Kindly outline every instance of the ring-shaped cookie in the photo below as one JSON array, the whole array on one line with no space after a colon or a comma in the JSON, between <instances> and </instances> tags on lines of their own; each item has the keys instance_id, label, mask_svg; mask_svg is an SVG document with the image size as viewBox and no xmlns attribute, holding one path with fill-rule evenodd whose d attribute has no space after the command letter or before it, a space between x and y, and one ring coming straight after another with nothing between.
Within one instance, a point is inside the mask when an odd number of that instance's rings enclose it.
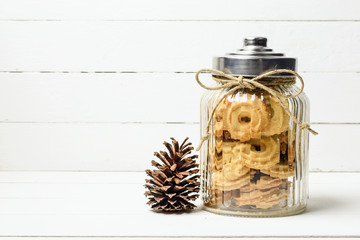
<instances>
[{"instance_id":1,"label":"ring-shaped cookie","mask_svg":"<svg viewBox=\"0 0 360 240\"><path fill-rule=\"evenodd\" d=\"M265 103L268 107L268 111L270 116L270 120L268 125L262 133L262 135L267 136L271 136L276 134L280 134L288 129L289 121L289 116L288 116L278 100L274 97L266 96L264 96L264 101ZM288 102L286 102L286 103L288 107Z\"/></svg>"},{"instance_id":2,"label":"ring-shaped cookie","mask_svg":"<svg viewBox=\"0 0 360 240\"><path fill-rule=\"evenodd\" d=\"M250 174L245 174L240 177L237 178L237 180L231 181L227 180L225 177L225 172L223 171L218 171L216 172L215 172L212 178L212 185L214 188L215 189L223 190L224 191L228 191L236 189L240 189L244 186L250 182Z\"/></svg>"},{"instance_id":3,"label":"ring-shaped cookie","mask_svg":"<svg viewBox=\"0 0 360 240\"><path fill-rule=\"evenodd\" d=\"M260 139L253 139L246 143L240 143L235 146L233 150L234 152L240 154L241 160L247 167L257 169L268 169L280 161L280 143L271 137L263 137Z\"/></svg>"},{"instance_id":4,"label":"ring-shaped cookie","mask_svg":"<svg viewBox=\"0 0 360 240\"><path fill-rule=\"evenodd\" d=\"M238 161L233 161L233 162L225 164L224 169L223 167L224 175L224 180L229 181L236 181L243 177L244 175L249 173L250 169L242 164Z\"/></svg>"},{"instance_id":5,"label":"ring-shaped cookie","mask_svg":"<svg viewBox=\"0 0 360 240\"><path fill-rule=\"evenodd\" d=\"M232 139L237 139L243 142L251 139L252 138L259 138L263 130L266 129L269 123L269 115L266 111L266 106L257 96L253 96L255 99L248 98L247 102L232 102L230 108L227 113L224 123L224 129L228 130L230 134Z\"/></svg>"},{"instance_id":6,"label":"ring-shaped cookie","mask_svg":"<svg viewBox=\"0 0 360 240\"><path fill-rule=\"evenodd\" d=\"M289 163L294 162L295 158L295 136L295 132L294 131L288 132L290 131L286 131L277 136L280 142L280 149L282 157L286 156L285 157L285 162L283 158L281 161L282 163L284 162Z\"/></svg>"},{"instance_id":7,"label":"ring-shaped cookie","mask_svg":"<svg viewBox=\"0 0 360 240\"><path fill-rule=\"evenodd\" d=\"M214 145L213 147L209 146L209 152L213 159L213 163L212 166L214 170L221 170L224 164L223 155L222 148L223 150L223 143L222 138L217 138L216 136Z\"/></svg>"},{"instance_id":8,"label":"ring-shaped cookie","mask_svg":"<svg viewBox=\"0 0 360 240\"><path fill-rule=\"evenodd\" d=\"M286 199L288 194L287 191L283 190L280 190L279 192L270 196L266 198L262 198L261 200L256 203L256 207L262 209L267 209L272 207L275 205L279 204L284 200Z\"/></svg>"},{"instance_id":9,"label":"ring-shaped cookie","mask_svg":"<svg viewBox=\"0 0 360 240\"><path fill-rule=\"evenodd\" d=\"M255 184L254 188L259 190L263 190L273 188L275 187L280 188L278 187L282 184L282 180L278 179L280 178L276 178L268 176L261 176L260 178Z\"/></svg>"},{"instance_id":10,"label":"ring-shaped cookie","mask_svg":"<svg viewBox=\"0 0 360 240\"><path fill-rule=\"evenodd\" d=\"M277 165L272 166L269 171L270 176L273 177L282 179L286 179L289 177L293 177L295 174L295 167L292 165L287 165L275 164Z\"/></svg>"},{"instance_id":11,"label":"ring-shaped cookie","mask_svg":"<svg viewBox=\"0 0 360 240\"><path fill-rule=\"evenodd\" d=\"M215 137L222 137L223 135L223 131L225 130L224 125L226 114L230 105L230 103L225 99L219 104L215 111L213 119L213 133Z\"/></svg>"},{"instance_id":12,"label":"ring-shaped cookie","mask_svg":"<svg viewBox=\"0 0 360 240\"><path fill-rule=\"evenodd\" d=\"M234 154L233 149L236 145L238 143L234 142L223 142L223 146L222 151L223 162L224 164L231 163L237 161L238 163L240 156L238 155Z\"/></svg>"}]
</instances>

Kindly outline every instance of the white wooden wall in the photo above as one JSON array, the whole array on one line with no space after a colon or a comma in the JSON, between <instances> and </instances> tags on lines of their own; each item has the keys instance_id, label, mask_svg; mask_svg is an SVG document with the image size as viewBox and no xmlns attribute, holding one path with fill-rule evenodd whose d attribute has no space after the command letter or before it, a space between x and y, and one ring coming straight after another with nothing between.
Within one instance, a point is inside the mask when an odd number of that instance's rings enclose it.
<instances>
[{"instance_id":1,"label":"white wooden wall","mask_svg":"<svg viewBox=\"0 0 360 240\"><path fill-rule=\"evenodd\" d=\"M270 47L289 56L297 56L299 61L299 72L304 76L306 83L305 90L311 100L311 122L320 135L310 138L310 166L313 171L360 171L360 158L358 152L360 144L360 111L359 107L360 69L360 0L321 0L317 1L263 0L256 1L230 0L215 1L203 0L151 0L57 0L0 0L0 169L4 171L142 171L149 166L153 151L162 148L162 141L172 136L180 139L188 135L196 145L199 140L199 100L203 90L195 83L194 74L198 69L211 66L212 56L241 48L243 37L255 35L268 37Z\"/></svg>"}]
</instances>

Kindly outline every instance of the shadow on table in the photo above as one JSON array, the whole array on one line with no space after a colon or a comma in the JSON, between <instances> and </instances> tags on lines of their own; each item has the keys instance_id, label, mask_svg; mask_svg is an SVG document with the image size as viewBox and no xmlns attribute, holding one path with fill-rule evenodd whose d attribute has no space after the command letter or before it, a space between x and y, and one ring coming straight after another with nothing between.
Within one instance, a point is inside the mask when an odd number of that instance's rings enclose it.
<instances>
[{"instance_id":1,"label":"shadow on table","mask_svg":"<svg viewBox=\"0 0 360 240\"><path fill-rule=\"evenodd\" d=\"M336 209L342 208L348 204L348 203L340 201L338 200L340 199L333 199L329 197L324 197L320 198L316 197L311 197L308 201L307 207L306 208L305 213L311 213L324 211L328 211L331 209L335 210ZM153 210L151 210L152 212L161 214L170 215L180 215L184 214L197 213L205 210L202 204L196 204L198 208L191 210L176 212L165 212Z\"/></svg>"},{"instance_id":2,"label":"shadow on table","mask_svg":"<svg viewBox=\"0 0 360 240\"><path fill-rule=\"evenodd\" d=\"M199 206L198 206L194 209L182 211L175 212L177 211L171 212L166 212L162 211L152 210L151 211L155 213L169 215L178 215L194 213L203 211L203 206L201 205Z\"/></svg>"},{"instance_id":3,"label":"shadow on table","mask_svg":"<svg viewBox=\"0 0 360 240\"><path fill-rule=\"evenodd\" d=\"M326 197L321 198L315 197L310 197L310 198L308 201L307 207L305 212L308 213L324 211L328 211L330 209L336 209L341 208L347 204L344 202L342 202L337 199L331 199L330 197L326 198Z\"/></svg>"}]
</instances>

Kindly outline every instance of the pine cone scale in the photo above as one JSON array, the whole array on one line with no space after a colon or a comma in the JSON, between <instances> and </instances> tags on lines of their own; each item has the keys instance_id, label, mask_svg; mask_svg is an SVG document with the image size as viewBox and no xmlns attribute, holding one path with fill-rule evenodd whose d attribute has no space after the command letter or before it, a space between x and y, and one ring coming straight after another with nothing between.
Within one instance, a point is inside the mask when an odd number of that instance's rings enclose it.
<instances>
[{"instance_id":1,"label":"pine cone scale","mask_svg":"<svg viewBox=\"0 0 360 240\"><path fill-rule=\"evenodd\" d=\"M163 156L156 152L153 154L160 159L165 165L169 166L170 164L167 160L167 159L163 157Z\"/></svg>"}]
</instances>

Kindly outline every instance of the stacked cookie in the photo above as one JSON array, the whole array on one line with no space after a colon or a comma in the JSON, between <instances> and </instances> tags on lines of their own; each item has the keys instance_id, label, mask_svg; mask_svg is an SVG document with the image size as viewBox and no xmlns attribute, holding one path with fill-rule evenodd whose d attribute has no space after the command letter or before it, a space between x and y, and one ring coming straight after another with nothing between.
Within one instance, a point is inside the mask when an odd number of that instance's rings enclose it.
<instances>
[{"instance_id":1,"label":"stacked cookie","mask_svg":"<svg viewBox=\"0 0 360 240\"><path fill-rule=\"evenodd\" d=\"M259 208L270 208L282 203L287 197L290 184L288 178L294 176L294 162L295 158L294 135L289 133L289 118L278 100L270 95L242 94L230 100L226 99L221 102L217 108L214 115L213 133L215 140L214 146L209 150L212 168L211 193L209 204L221 206L222 205L236 207L247 206Z\"/></svg>"}]
</instances>

